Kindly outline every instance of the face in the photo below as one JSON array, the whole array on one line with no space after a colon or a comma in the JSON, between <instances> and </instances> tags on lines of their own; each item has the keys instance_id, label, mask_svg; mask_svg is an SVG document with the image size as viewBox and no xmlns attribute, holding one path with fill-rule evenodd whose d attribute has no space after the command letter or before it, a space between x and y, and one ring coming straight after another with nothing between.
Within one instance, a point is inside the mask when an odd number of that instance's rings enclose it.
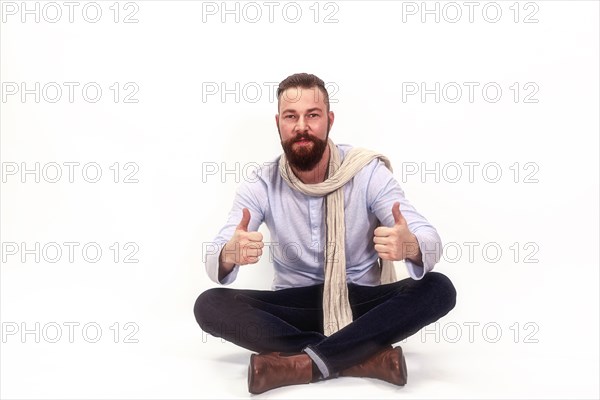
<instances>
[{"instance_id":1,"label":"face","mask_svg":"<svg viewBox=\"0 0 600 400\"><path fill-rule=\"evenodd\" d=\"M328 112L323 95L317 87L309 89L297 87L288 89L280 95L279 113L275 116L284 153L292 166L301 171L308 171L314 168L320 161L327 146L328 134L334 119L333 112Z\"/></svg>"}]
</instances>

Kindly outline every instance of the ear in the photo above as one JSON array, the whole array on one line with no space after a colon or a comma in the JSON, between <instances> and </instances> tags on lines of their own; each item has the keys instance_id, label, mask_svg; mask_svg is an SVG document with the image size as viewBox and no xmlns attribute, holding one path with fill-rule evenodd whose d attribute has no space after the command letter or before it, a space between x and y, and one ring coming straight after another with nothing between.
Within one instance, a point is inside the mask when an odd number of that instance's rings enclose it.
<instances>
[{"instance_id":1,"label":"ear","mask_svg":"<svg viewBox=\"0 0 600 400\"><path fill-rule=\"evenodd\" d=\"M279 114L277 114L275 116L276 124L277 128L279 125Z\"/></svg>"},{"instance_id":2,"label":"ear","mask_svg":"<svg viewBox=\"0 0 600 400\"><path fill-rule=\"evenodd\" d=\"M333 111L329 111L328 114L330 128L330 130L333 125L335 116L334 115Z\"/></svg>"}]
</instances>

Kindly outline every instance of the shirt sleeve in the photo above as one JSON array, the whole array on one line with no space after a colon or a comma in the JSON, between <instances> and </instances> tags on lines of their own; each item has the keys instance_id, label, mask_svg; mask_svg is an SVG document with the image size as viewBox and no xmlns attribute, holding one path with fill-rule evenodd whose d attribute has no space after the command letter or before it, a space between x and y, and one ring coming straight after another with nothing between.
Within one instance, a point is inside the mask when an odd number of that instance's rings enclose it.
<instances>
[{"instance_id":1,"label":"shirt sleeve","mask_svg":"<svg viewBox=\"0 0 600 400\"><path fill-rule=\"evenodd\" d=\"M372 170L367 189L367 201L369 210L375 214L382 225L392 227L395 223L392 213L392 207L395 202L400 202L400 210L407 222L409 231L416 236L422 255L423 267L407 259L405 262L408 272L412 279L421 280L425 274L433 269L435 264L440 260L442 253L442 244L440 236L434 227L429 223L425 217L418 212L406 198L404 192L397 181L381 160L376 160L369 164Z\"/></svg>"},{"instance_id":2,"label":"shirt sleeve","mask_svg":"<svg viewBox=\"0 0 600 400\"><path fill-rule=\"evenodd\" d=\"M242 212L243 208L248 208L251 216L248 228L248 231L257 231L264 220L265 206L267 204L266 189L263 182L259 180L255 182L245 182L237 189L231 209L228 215L227 222L221 229L210 245L205 247L215 251L207 251L205 257L205 266L207 274L211 280L217 283L225 285L232 283L236 278L239 271L239 265L235 265L232 271L220 281L218 280L220 254L223 247L232 237L238 224L242 218Z\"/></svg>"}]
</instances>

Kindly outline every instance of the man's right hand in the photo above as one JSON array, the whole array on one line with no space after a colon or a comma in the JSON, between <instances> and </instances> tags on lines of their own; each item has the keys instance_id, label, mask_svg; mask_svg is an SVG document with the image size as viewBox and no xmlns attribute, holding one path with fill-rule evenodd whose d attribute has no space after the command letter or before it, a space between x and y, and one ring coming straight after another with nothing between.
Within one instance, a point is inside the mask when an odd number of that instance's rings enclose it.
<instances>
[{"instance_id":1,"label":"man's right hand","mask_svg":"<svg viewBox=\"0 0 600 400\"><path fill-rule=\"evenodd\" d=\"M248 232L248 227L251 216L248 208L242 210L243 215L242 218L229 242L223 247L220 258L223 271L227 275L235 265L244 265L257 263L261 256L264 245L262 232Z\"/></svg>"}]
</instances>

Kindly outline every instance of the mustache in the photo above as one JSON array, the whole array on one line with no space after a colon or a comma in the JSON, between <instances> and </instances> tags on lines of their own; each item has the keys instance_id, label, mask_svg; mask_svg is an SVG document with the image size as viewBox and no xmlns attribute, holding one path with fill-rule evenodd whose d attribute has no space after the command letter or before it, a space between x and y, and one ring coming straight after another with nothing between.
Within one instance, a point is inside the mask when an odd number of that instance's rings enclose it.
<instances>
[{"instance_id":1,"label":"mustache","mask_svg":"<svg viewBox=\"0 0 600 400\"><path fill-rule=\"evenodd\" d=\"M315 138L311 135L307 133L298 134L298 135L292 139L292 143L297 142L303 140L316 141L316 138Z\"/></svg>"}]
</instances>

